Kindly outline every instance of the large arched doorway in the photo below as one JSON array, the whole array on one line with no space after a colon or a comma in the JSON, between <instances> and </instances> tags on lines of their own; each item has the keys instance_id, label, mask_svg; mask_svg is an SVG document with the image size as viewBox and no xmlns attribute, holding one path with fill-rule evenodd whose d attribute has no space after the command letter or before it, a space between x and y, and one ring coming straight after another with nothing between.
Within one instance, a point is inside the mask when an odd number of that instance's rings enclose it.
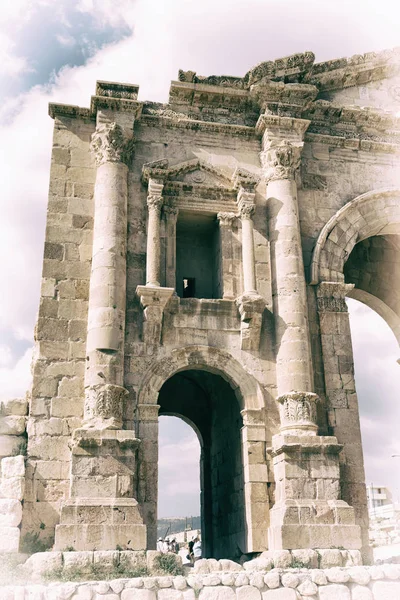
<instances>
[{"instance_id":1,"label":"large arched doorway","mask_svg":"<svg viewBox=\"0 0 400 600\"><path fill-rule=\"evenodd\" d=\"M237 557L239 553L261 552L268 549L269 503L268 489L269 473L266 457L266 445L271 439L271 425L278 422L278 412L272 404L266 421L264 394L257 380L229 353L216 347L192 345L159 356L144 374L139 389L136 413L138 437L141 441L138 454L138 496L147 530L147 544L149 549L155 548L157 531L158 445L158 414L174 414L186 419L208 440L207 457L205 451L203 462L209 461L208 480L203 482L202 487L204 494L204 518L208 520L204 532L212 544L212 554ZM194 414L193 403L185 402L185 394L179 391L181 384L191 388L190 397L198 399L198 413ZM217 523L218 510L223 513L221 520ZM222 470L218 461L226 461L226 465ZM233 472L236 465L233 482L228 480ZM219 459L217 450L220 446L221 451ZM217 478L214 486L214 470ZM203 471L205 476L208 470L204 467Z\"/></svg>"},{"instance_id":2,"label":"large arched doorway","mask_svg":"<svg viewBox=\"0 0 400 600\"><path fill-rule=\"evenodd\" d=\"M181 417L197 431L201 447L200 471L201 491L201 512L204 556L217 558L228 557L239 557L245 550L245 517L244 484L241 433L243 424L238 401L231 387L221 376L201 370L185 370L172 376L162 386L158 396L159 415L172 415Z\"/></svg>"}]
</instances>

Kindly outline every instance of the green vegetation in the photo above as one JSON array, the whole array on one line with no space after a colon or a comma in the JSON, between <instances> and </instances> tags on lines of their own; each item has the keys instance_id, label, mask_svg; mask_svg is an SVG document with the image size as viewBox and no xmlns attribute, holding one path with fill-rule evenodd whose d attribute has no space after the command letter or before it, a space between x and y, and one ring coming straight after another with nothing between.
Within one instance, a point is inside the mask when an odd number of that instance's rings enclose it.
<instances>
[{"instance_id":1,"label":"green vegetation","mask_svg":"<svg viewBox=\"0 0 400 600\"><path fill-rule=\"evenodd\" d=\"M48 550L48 545L44 541L40 539L38 532L28 532L23 536L20 548L20 552L27 554L32 554Z\"/></svg>"}]
</instances>

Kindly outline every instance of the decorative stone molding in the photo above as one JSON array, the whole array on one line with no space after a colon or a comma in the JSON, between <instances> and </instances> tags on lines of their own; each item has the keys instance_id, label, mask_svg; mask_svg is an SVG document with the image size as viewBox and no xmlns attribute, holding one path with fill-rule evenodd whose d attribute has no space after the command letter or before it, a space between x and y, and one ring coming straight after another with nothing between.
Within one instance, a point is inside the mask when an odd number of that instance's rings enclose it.
<instances>
[{"instance_id":1,"label":"decorative stone molding","mask_svg":"<svg viewBox=\"0 0 400 600\"><path fill-rule=\"evenodd\" d=\"M132 158L134 147L134 142L133 138L127 139L124 134L123 129L116 123L104 123L97 127L95 132L92 136L90 148L94 155L97 167L107 162L123 162L129 166Z\"/></svg>"},{"instance_id":2,"label":"decorative stone molding","mask_svg":"<svg viewBox=\"0 0 400 600\"><path fill-rule=\"evenodd\" d=\"M128 393L126 389L120 386L112 384L99 385L89 386L85 391L84 417L85 423L85 428L112 429L122 429L123 407L124 400Z\"/></svg>"},{"instance_id":3,"label":"decorative stone molding","mask_svg":"<svg viewBox=\"0 0 400 600\"><path fill-rule=\"evenodd\" d=\"M251 218L254 213L255 209L255 193L247 191L241 187L239 190L237 198L237 202L239 210L240 216L243 219L247 219Z\"/></svg>"},{"instance_id":4,"label":"decorative stone molding","mask_svg":"<svg viewBox=\"0 0 400 600\"><path fill-rule=\"evenodd\" d=\"M241 349L247 351L257 351L259 348L263 313L266 305L264 298L257 294L244 294L235 300L237 304L241 319Z\"/></svg>"},{"instance_id":5,"label":"decorative stone molding","mask_svg":"<svg viewBox=\"0 0 400 600\"><path fill-rule=\"evenodd\" d=\"M234 213L230 212L220 212L217 214L217 218L221 227L232 227L233 224L237 217L238 216Z\"/></svg>"},{"instance_id":6,"label":"decorative stone molding","mask_svg":"<svg viewBox=\"0 0 400 600\"><path fill-rule=\"evenodd\" d=\"M237 167L234 172L232 178L232 182L234 189L238 189L242 188L249 192L254 192L254 191L260 180L260 176L240 167Z\"/></svg>"},{"instance_id":7,"label":"decorative stone molding","mask_svg":"<svg viewBox=\"0 0 400 600\"><path fill-rule=\"evenodd\" d=\"M148 196L147 197L147 204L149 211L152 210L156 211L160 214L162 206L163 206L163 199L161 195L160 196L154 195L150 195Z\"/></svg>"},{"instance_id":8,"label":"decorative stone molding","mask_svg":"<svg viewBox=\"0 0 400 600\"><path fill-rule=\"evenodd\" d=\"M174 206L170 204L164 204L163 206L163 210L168 216L177 218L179 211L178 207Z\"/></svg>"},{"instance_id":9,"label":"decorative stone molding","mask_svg":"<svg viewBox=\"0 0 400 600\"><path fill-rule=\"evenodd\" d=\"M263 163L266 168L266 179L270 181L288 179L293 179L296 171L300 164L302 147L299 145L295 145L286 140L271 140L262 154Z\"/></svg>"},{"instance_id":10,"label":"decorative stone molding","mask_svg":"<svg viewBox=\"0 0 400 600\"><path fill-rule=\"evenodd\" d=\"M319 312L348 312L348 310L345 298L354 288L354 284L347 284L339 282L323 282L317 286L317 306Z\"/></svg>"},{"instance_id":11,"label":"decorative stone molding","mask_svg":"<svg viewBox=\"0 0 400 600\"><path fill-rule=\"evenodd\" d=\"M139 421L154 421L158 423L159 409L161 405L155 404L137 404L137 417Z\"/></svg>"},{"instance_id":12,"label":"decorative stone molding","mask_svg":"<svg viewBox=\"0 0 400 600\"><path fill-rule=\"evenodd\" d=\"M316 405L319 399L316 394L309 392L290 392L277 398L280 405L280 411L281 425L280 429L281 433L287 432L293 435L302 436L307 435L315 436L318 432Z\"/></svg>"},{"instance_id":13,"label":"decorative stone molding","mask_svg":"<svg viewBox=\"0 0 400 600\"><path fill-rule=\"evenodd\" d=\"M175 292L174 288L157 287L149 286L137 286L136 293L140 299L141 304L144 309L144 315L145 321L143 327L143 335L145 343L152 345L160 344L161 340L162 326L163 316L164 310L168 302Z\"/></svg>"}]
</instances>

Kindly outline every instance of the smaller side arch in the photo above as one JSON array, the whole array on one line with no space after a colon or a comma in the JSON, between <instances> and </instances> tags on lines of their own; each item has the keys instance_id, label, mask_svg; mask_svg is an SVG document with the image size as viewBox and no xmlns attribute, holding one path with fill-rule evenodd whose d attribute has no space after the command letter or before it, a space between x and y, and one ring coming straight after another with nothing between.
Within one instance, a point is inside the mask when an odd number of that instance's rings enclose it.
<instances>
[{"instance_id":1,"label":"smaller side arch","mask_svg":"<svg viewBox=\"0 0 400 600\"><path fill-rule=\"evenodd\" d=\"M141 382L138 398L138 404L157 404L158 394L164 382L176 373L188 369L204 369L221 376L230 384L236 395L242 410L264 410L264 399L260 386L253 376L248 374L238 361L225 351L214 347L194 345L173 350L169 355L154 362L145 374Z\"/></svg>"},{"instance_id":2,"label":"smaller side arch","mask_svg":"<svg viewBox=\"0 0 400 600\"><path fill-rule=\"evenodd\" d=\"M314 249L311 266L311 284L317 284L323 281L344 282L343 267L355 244L371 236L400 233L400 190L396 188L387 188L380 190L376 190L360 195L341 208L326 224L321 231Z\"/></svg>"}]
</instances>

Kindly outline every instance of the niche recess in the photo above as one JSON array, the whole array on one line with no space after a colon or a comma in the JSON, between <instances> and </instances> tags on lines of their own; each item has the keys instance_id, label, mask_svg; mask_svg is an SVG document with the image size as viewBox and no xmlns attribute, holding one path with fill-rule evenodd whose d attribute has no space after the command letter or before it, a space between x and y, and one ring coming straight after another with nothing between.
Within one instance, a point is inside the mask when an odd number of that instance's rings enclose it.
<instances>
[{"instance_id":1,"label":"niche recess","mask_svg":"<svg viewBox=\"0 0 400 600\"><path fill-rule=\"evenodd\" d=\"M176 232L176 293L182 298L194 297L199 298L222 298L220 259L220 235L216 214L207 214L179 211Z\"/></svg>"}]
</instances>

